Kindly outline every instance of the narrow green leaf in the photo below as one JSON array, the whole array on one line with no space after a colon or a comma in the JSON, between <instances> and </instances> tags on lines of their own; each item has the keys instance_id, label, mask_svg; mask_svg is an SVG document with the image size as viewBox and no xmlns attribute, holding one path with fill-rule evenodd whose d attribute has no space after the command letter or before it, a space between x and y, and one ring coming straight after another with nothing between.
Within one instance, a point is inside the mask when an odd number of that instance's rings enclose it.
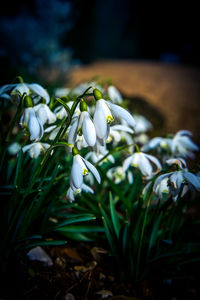
<instances>
[{"instance_id":1,"label":"narrow green leaf","mask_svg":"<svg viewBox=\"0 0 200 300\"><path fill-rule=\"evenodd\" d=\"M58 246L67 244L67 241L63 240L49 240L47 241L40 241L33 243L29 244L26 246L24 247L26 248L30 248L38 246Z\"/></svg>"},{"instance_id":2,"label":"narrow green leaf","mask_svg":"<svg viewBox=\"0 0 200 300\"><path fill-rule=\"evenodd\" d=\"M115 207L114 206L113 200L111 192L110 191L109 196L110 208L111 216L113 224L114 229L118 240L119 237L120 227L120 225L119 218L118 218Z\"/></svg>"},{"instance_id":3,"label":"narrow green leaf","mask_svg":"<svg viewBox=\"0 0 200 300\"><path fill-rule=\"evenodd\" d=\"M56 228L55 231L60 232L82 232L80 233L85 232L104 232L104 228L100 226L90 225L85 226L87 225L82 226L84 225L76 225L74 226L68 226Z\"/></svg>"},{"instance_id":4,"label":"narrow green leaf","mask_svg":"<svg viewBox=\"0 0 200 300\"><path fill-rule=\"evenodd\" d=\"M94 220L97 218L93 215L85 215L87 216L83 216L74 218L72 216L72 218L60 223L58 223L60 224L56 226L56 229L70 224L75 223L89 221Z\"/></svg>"}]
</instances>

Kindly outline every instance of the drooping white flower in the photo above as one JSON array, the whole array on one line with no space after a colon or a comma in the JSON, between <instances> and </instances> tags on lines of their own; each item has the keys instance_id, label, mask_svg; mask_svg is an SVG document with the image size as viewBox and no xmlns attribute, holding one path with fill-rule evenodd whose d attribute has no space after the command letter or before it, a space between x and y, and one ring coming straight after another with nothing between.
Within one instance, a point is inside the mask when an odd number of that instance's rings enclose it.
<instances>
[{"instance_id":1,"label":"drooping white flower","mask_svg":"<svg viewBox=\"0 0 200 300\"><path fill-rule=\"evenodd\" d=\"M70 186L72 189L74 191L78 189L81 189L83 182L83 176L88 174L89 173L88 168L100 184L100 180L101 182L100 176L97 170L90 162L79 155L77 149L75 151L74 148L72 150L74 155L73 159L73 163L70 176Z\"/></svg>"},{"instance_id":2,"label":"drooping white flower","mask_svg":"<svg viewBox=\"0 0 200 300\"><path fill-rule=\"evenodd\" d=\"M107 175L113 182L117 184L125 180L126 178L126 174L124 170L121 166L116 166L118 167L114 167L108 170ZM131 171L128 171L128 180L129 184L132 184L133 182L133 175Z\"/></svg>"},{"instance_id":3,"label":"drooping white flower","mask_svg":"<svg viewBox=\"0 0 200 300\"><path fill-rule=\"evenodd\" d=\"M117 89L116 87L111 85L111 86L108 87L108 95L110 99L113 103L121 104L123 101L122 97L120 93Z\"/></svg>"},{"instance_id":4,"label":"drooping white flower","mask_svg":"<svg viewBox=\"0 0 200 300\"><path fill-rule=\"evenodd\" d=\"M142 147L142 151L150 151L154 149L156 149L159 151L156 151L160 154L162 151L163 150L171 152L172 142L172 138L168 138L156 137L152 139L146 144Z\"/></svg>"},{"instance_id":5,"label":"drooping white flower","mask_svg":"<svg viewBox=\"0 0 200 300\"><path fill-rule=\"evenodd\" d=\"M46 104L40 103L42 104L39 104L35 106L34 107L34 108L36 115L40 120L43 125L47 123L47 124L51 124L55 122L56 120L56 116L50 109Z\"/></svg>"},{"instance_id":6,"label":"drooping white flower","mask_svg":"<svg viewBox=\"0 0 200 300\"><path fill-rule=\"evenodd\" d=\"M32 158L37 158L41 153L45 153L46 151L50 146L50 145L46 143L36 142L31 144L30 144L23 147L22 146L22 151L25 152L29 151L28 152L29 156Z\"/></svg>"},{"instance_id":7,"label":"drooping white flower","mask_svg":"<svg viewBox=\"0 0 200 300\"><path fill-rule=\"evenodd\" d=\"M96 131L93 123L87 110L87 106L85 102L83 100L80 105L81 107L81 112L79 116L80 117L75 117L72 123L71 127L69 131L68 142L71 144L75 144L77 139L77 135L82 136L83 134L84 139L88 145L92 147L95 145L96 141Z\"/></svg>"},{"instance_id":8,"label":"drooping white flower","mask_svg":"<svg viewBox=\"0 0 200 300\"><path fill-rule=\"evenodd\" d=\"M101 164L106 161L111 161L109 162L114 163L115 161L114 157L110 154L111 155L106 156L108 153L108 149L107 151L106 146L102 146L98 144L96 144L94 148L93 146L93 151L88 152L85 157L86 159L90 159L93 163L97 163L100 160L105 156L107 157L99 164Z\"/></svg>"},{"instance_id":9,"label":"drooping white flower","mask_svg":"<svg viewBox=\"0 0 200 300\"><path fill-rule=\"evenodd\" d=\"M123 108L117 105L107 101L101 98L102 94L97 90L95 88L94 93L93 91L96 101L96 107L94 115L94 123L96 131L97 137L102 140L105 141L107 138L109 134L110 130L110 124L114 121L114 117L121 119L125 119L127 123L130 127L134 128L135 124L135 121L131 114Z\"/></svg>"},{"instance_id":10,"label":"drooping white flower","mask_svg":"<svg viewBox=\"0 0 200 300\"><path fill-rule=\"evenodd\" d=\"M34 140L37 141L41 139L43 135L44 130L43 129L43 125L39 118L36 115L35 111L33 107L27 107L29 108L25 108L24 112L21 117L20 120L19 124L23 127L28 127L30 134L30 140Z\"/></svg>"},{"instance_id":11,"label":"drooping white flower","mask_svg":"<svg viewBox=\"0 0 200 300\"><path fill-rule=\"evenodd\" d=\"M171 194L174 201L176 201L180 196L180 198L184 196L190 189L195 189L200 192L200 177L188 171L186 167L185 166L185 162L181 159L173 159L169 161L170 166L172 164L177 164L179 168L179 170L172 172L160 175L156 180L154 184L153 191L161 198L162 198L162 194L163 192L167 192Z\"/></svg>"},{"instance_id":12,"label":"drooping white flower","mask_svg":"<svg viewBox=\"0 0 200 300\"><path fill-rule=\"evenodd\" d=\"M92 193L93 195L94 191L91 187L90 187L87 185L83 183L81 189L78 189L74 191L70 186L69 188L66 195L70 202L74 202L75 201L75 197L76 195L82 193L80 192L84 191L88 193Z\"/></svg>"},{"instance_id":13,"label":"drooping white flower","mask_svg":"<svg viewBox=\"0 0 200 300\"><path fill-rule=\"evenodd\" d=\"M70 89L68 88L56 88L54 92L55 96L56 97L60 97L58 98L63 97L64 97L68 95L70 91Z\"/></svg>"},{"instance_id":14,"label":"drooping white flower","mask_svg":"<svg viewBox=\"0 0 200 300\"><path fill-rule=\"evenodd\" d=\"M41 85L33 83L34 84L22 83L14 83L16 84L11 84L5 85L0 88L0 97L2 97L8 99L12 99L14 96L19 102L20 97L18 97L24 95L22 94L31 95L33 98L33 100L36 105L42 98L45 99L46 104L48 104L50 102L50 98L48 93L47 92Z\"/></svg>"},{"instance_id":15,"label":"drooping white flower","mask_svg":"<svg viewBox=\"0 0 200 300\"><path fill-rule=\"evenodd\" d=\"M119 124L120 125L115 125L110 127L110 132L108 137L106 141L108 143L112 141L112 140L116 143L120 142L119 141L124 139L129 145L130 139L130 135L126 135L128 134L126 133L132 134L135 132L129 127L128 126ZM133 139L131 139L131 143L133 143ZM128 140L127 137L127 136L129 136ZM126 134L124 134L125 132Z\"/></svg>"},{"instance_id":16,"label":"drooping white flower","mask_svg":"<svg viewBox=\"0 0 200 300\"><path fill-rule=\"evenodd\" d=\"M135 120L136 124L134 130L136 134L144 133L148 131L148 130L152 130L153 127L150 121L147 120L144 116L137 114L133 114L133 116Z\"/></svg>"},{"instance_id":17,"label":"drooping white flower","mask_svg":"<svg viewBox=\"0 0 200 300\"><path fill-rule=\"evenodd\" d=\"M8 151L10 155L15 155L20 151L21 147L21 145L19 143L15 142L13 143L10 145L9 144Z\"/></svg>"},{"instance_id":18,"label":"drooping white flower","mask_svg":"<svg viewBox=\"0 0 200 300\"><path fill-rule=\"evenodd\" d=\"M139 168L143 175L148 177L152 176L153 173L157 172L161 169L161 165L157 158L151 155L141 152L137 152L126 158L123 164L123 168L124 172L132 165L133 166ZM154 171L152 166L150 162L151 162L155 165L157 169Z\"/></svg>"},{"instance_id":19,"label":"drooping white flower","mask_svg":"<svg viewBox=\"0 0 200 300\"><path fill-rule=\"evenodd\" d=\"M180 130L182 131L178 131L174 137L173 136L171 148L173 154L177 156L187 157L194 158L194 156L193 151L197 151L200 149L190 138L192 134L190 131L186 130Z\"/></svg>"}]
</instances>

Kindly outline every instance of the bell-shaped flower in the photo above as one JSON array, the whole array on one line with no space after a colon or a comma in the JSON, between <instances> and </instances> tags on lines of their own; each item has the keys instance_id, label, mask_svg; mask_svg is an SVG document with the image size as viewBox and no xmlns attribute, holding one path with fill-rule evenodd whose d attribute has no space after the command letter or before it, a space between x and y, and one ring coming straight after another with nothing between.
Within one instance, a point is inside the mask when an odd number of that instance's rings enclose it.
<instances>
[{"instance_id":1,"label":"bell-shaped flower","mask_svg":"<svg viewBox=\"0 0 200 300\"><path fill-rule=\"evenodd\" d=\"M35 83L31 84L28 84L29 89L31 90L32 94L40 97L41 98L45 99L46 104L48 104L50 101L50 97L46 90L40 85ZM39 102L37 98L36 99L34 102L36 105Z\"/></svg>"},{"instance_id":2,"label":"bell-shaped flower","mask_svg":"<svg viewBox=\"0 0 200 300\"><path fill-rule=\"evenodd\" d=\"M77 135L82 136L83 134L84 139L88 145L92 147L95 145L96 141L96 131L93 123L87 110L87 106L85 102L83 100L80 105L81 107L81 112L79 116L79 117L74 118L71 127L69 131L68 142L71 144L75 144L75 143L77 139Z\"/></svg>"},{"instance_id":3,"label":"bell-shaped flower","mask_svg":"<svg viewBox=\"0 0 200 300\"><path fill-rule=\"evenodd\" d=\"M110 127L110 132L108 137L106 141L108 143L112 141L113 140L116 144L120 142L122 140L127 140L125 141L129 144L133 143L133 139L129 137L131 136L126 133L132 134L135 132L129 127L128 126L119 124L120 125L114 125Z\"/></svg>"},{"instance_id":4,"label":"bell-shaped flower","mask_svg":"<svg viewBox=\"0 0 200 300\"><path fill-rule=\"evenodd\" d=\"M124 173L131 165L140 169L141 173L145 176L151 177L154 173L159 171L162 168L160 163L157 158L151 155L141 152L137 152L126 158L123 164L123 167ZM156 170L154 171L152 166L151 163L152 163L156 166Z\"/></svg>"},{"instance_id":5,"label":"bell-shaped flower","mask_svg":"<svg viewBox=\"0 0 200 300\"><path fill-rule=\"evenodd\" d=\"M35 106L34 107L34 108L36 115L40 120L43 125L47 123L50 124L54 123L56 120L56 116L50 109L46 104L40 103L42 104L39 104Z\"/></svg>"},{"instance_id":6,"label":"bell-shaped flower","mask_svg":"<svg viewBox=\"0 0 200 300\"><path fill-rule=\"evenodd\" d=\"M110 130L110 124L114 121L114 117L126 120L127 124L131 127L134 128L135 124L135 120L134 119L128 111L121 107L113 103L107 101L101 98L103 96L102 95L99 90L95 89L93 93L97 102L96 103L96 107L94 115L94 123L96 131L97 137L102 140L105 141L107 138L109 134Z\"/></svg>"},{"instance_id":7,"label":"bell-shaped flower","mask_svg":"<svg viewBox=\"0 0 200 300\"><path fill-rule=\"evenodd\" d=\"M79 189L82 187L83 181L83 176L87 175L89 172L90 170L98 182L99 184L101 180L100 177L100 176L96 168L88 161L82 157L78 154L78 150L75 148L72 149L74 155L73 159L73 163L70 176L70 185L73 191L74 190Z\"/></svg>"},{"instance_id":8,"label":"bell-shaped flower","mask_svg":"<svg viewBox=\"0 0 200 300\"><path fill-rule=\"evenodd\" d=\"M86 159L90 159L93 163L97 163L100 160L105 156L106 156L106 158L102 160L100 164L104 163L102 162L111 161L109 162L114 163L115 161L114 157L111 154L107 156L108 152L108 149L107 151L106 146L102 146L98 144L96 144L94 148L93 146L93 151L88 152L85 157Z\"/></svg>"},{"instance_id":9,"label":"bell-shaped flower","mask_svg":"<svg viewBox=\"0 0 200 300\"><path fill-rule=\"evenodd\" d=\"M24 152L28 152L29 156L32 158L36 158L41 154L46 152L46 151L50 146L50 145L46 143L36 142L31 144L30 144L23 147L22 146L22 151Z\"/></svg>"},{"instance_id":10,"label":"bell-shaped flower","mask_svg":"<svg viewBox=\"0 0 200 300\"><path fill-rule=\"evenodd\" d=\"M118 166L116 167L114 167L108 170L107 175L115 184L117 184L125 180L126 178L126 174L123 168L124 167ZM128 180L129 184L132 184L134 180L133 177L133 175L131 171L128 171Z\"/></svg>"},{"instance_id":11,"label":"bell-shaped flower","mask_svg":"<svg viewBox=\"0 0 200 300\"><path fill-rule=\"evenodd\" d=\"M19 123L22 127L26 127L29 129L30 135L30 140L34 140L37 141L41 139L43 135L44 130L43 129L43 125L39 118L36 115L35 111L33 107L27 107L29 108L25 108L24 112L22 115L20 119L20 123Z\"/></svg>"},{"instance_id":12,"label":"bell-shaped flower","mask_svg":"<svg viewBox=\"0 0 200 300\"><path fill-rule=\"evenodd\" d=\"M189 190L194 190L200 191L200 177L192 173L187 170L185 162L181 159L172 159L167 162L171 165L171 164L175 164L178 166L178 170L173 172L171 172L158 176L155 182L153 187L153 191L161 198L162 198L162 193L166 191L167 192L171 194L174 201L176 201L180 196L180 198L184 196L187 192Z\"/></svg>"},{"instance_id":13,"label":"bell-shaped flower","mask_svg":"<svg viewBox=\"0 0 200 300\"><path fill-rule=\"evenodd\" d=\"M92 193L93 195L94 191L91 187L90 187L87 185L83 183L81 189L73 190L70 186L67 192L66 196L69 200L70 202L74 202L75 200L75 196L79 194L83 191L88 193Z\"/></svg>"},{"instance_id":14,"label":"bell-shaped flower","mask_svg":"<svg viewBox=\"0 0 200 300\"><path fill-rule=\"evenodd\" d=\"M144 133L148 131L148 130L152 130L153 127L150 121L149 121L143 116L138 114L134 114L133 116L135 120L136 124L134 130L136 134Z\"/></svg>"},{"instance_id":15,"label":"bell-shaped flower","mask_svg":"<svg viewBox=\"0 0 200 300\"><path fill-rule=\"evenodd\" d=\"M177 156L187 157L194 158L194 156L193 151L197 151L200 149L190 138L192 134L190 131L186 130L180 130L182 131L178 131L172 140L172 146L171 144L172 153Z\"/></svg>"},{"instance_id":16,"label":"bell-shaped flower","mask_svg":"<svg viewBox=\"0 0 200 300\"><path fill-rule=\"evenodd\" d=\"M110 87L109 85L107 92L108 90L108 95L110 99L113 103L121 104L123 101L122 97L120 93L117 89L116 87L111 85Z\"/></svg>"}]
</instances>

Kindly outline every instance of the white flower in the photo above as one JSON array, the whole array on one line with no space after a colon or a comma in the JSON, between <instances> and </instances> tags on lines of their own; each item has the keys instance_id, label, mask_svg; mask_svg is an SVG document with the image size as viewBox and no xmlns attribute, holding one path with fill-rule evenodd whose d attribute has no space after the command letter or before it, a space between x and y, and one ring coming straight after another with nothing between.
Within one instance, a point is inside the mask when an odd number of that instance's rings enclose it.
<instances>
[{"instance_id":1,"label":"white flower","mask_svg":"<svg viewBox=\"0 0 200 300\"><path fill-rule=\"evenodd\" d=\"M126 179L126 174L124 170L121 166L117 166L119 167L114 167L108 170L107 175L107 176L117 184ZM133 182L133 176L132 172L128 171L128 178L129 184L132 184Z\"/></svg>"},{"instance_id":2,"label":"white flower","mask_svg":"<svg viewBox=\"0 0 200 300\"><path fill-rule=\"evenodd\" d=\"M20 151L21 147L21 145L19 143L15 142L13 143L10 145L9 144L8 151L10 155L15 155Z\"/></svg>"},{"instance_id":3,"label":"white flower","mask_svg":"<svg viewBox=\"0 0 200 300\"><path fill-rule=\"evenodd\" d=\"M118 143L120 140L125 139L129 145L130 137L127 141L127 136L131 137L129 136L131 135L124 134L124 132L127 133L133 134L134 131L129 127L124 125L122 125L118 124L120 125L115 125L110 127L110 132L108 137L106 141L108 143L114 140L115 143ZM131 143L133 143L133 141L131 138Z\"/></svg>"},{"instance_id":4,"label":"white flower","mask_svg":"<svg viewBox=\"0 0 200 300\"><path fill-rule=\"evenodd\" d=\"M133 116L135 120L136 124L134 129L136 134L143 133L147 131L152 129L153 127L151 123L143 116L142 115L134 114Z\"/></svg>"},{"instance_id":5,"label":"white flower","mask_svg":"<svg viewBox=\"0 0 200 300\"><path fill-rule=\"evenodd\" d=\"M81 189L83 182L83 176L88 174L89 173L88 168L100 184L100 180L101 182L100 176L96 168L88 161L82 157L78 154L75 154L73 158L73 163L70 176L70 186L74 192L75 191L78 189Z\"/></svg>"},{"instance_id":6,"label":"white flower","mask_svg":"<svg viewBox=\"0 0 200 300\"><path fill-rule=\"evenodd\" d=\"M162 193L166 191L167 192L171 194L174 201L176 201L179 197L183 197L187 192L190 188L191 190L195 189L200 192L200 177L188 171L186 167L186 163L183 159L179 158L174 158L176 159L171 159L166 162L170 165L175 164L179 167L179 170L177 171L172 172L160 175L156 180L154 184L153 190L161 199L162 197Z\"/></svg>"},{"instance_id":7,"label":"white flower","mask_svg":"<svg viewBox=\"0 0 200 300\"><path fill-rule=\"evenodd\" d=\"M55 96L55 97L59 97L60 98L68 95L70 91L70 89L68 88L56 88L54 92Z\"/></svg>"},{"instance_id":8,"label":"white flower","mask_svg":"<svg viewBox=\"0 0 200 300\"><path fill-rule=\"evenodd\" d=\"M75 143L77 139L77 134L81 136L83 133L83 136L85 140L88 145L93 147L95 145L96 141L96 131L93 123L87 111L82 111L79 117L74 119L71 126L70 131L69 129L68 143L72 144L76 144Z\"/></svg>"},{"instance_id":9,"label":"white flower","mask_svg":"<svg viewBox=\"0 0 200 300\"><path fill-rule=\"evenodd\" d=\"M38 117L36 115L35 111L33 107L27 107L29 108L25 108L24 112L21 117L20 119L20 123L19 124L23 127L28 127L30 134L30 140L34 140L37 141L41 139L43 135L43 127L42 123Z\"/></svg>"},{"instance_id":10,"label":"white flower","mask_svg":"<svg viewBox=\"0 0 200 300\"><path fill-rule=\"evenodd\" d=\"M29 151L28 152L30 157L33 158L37 158L41 153L45 153L46 151L50 146L50 145L46 143L36 142L28 145L27 145L22 148L23 152Z\"/></svg>"},{"instance_id":11,"label":"white flower","mask_svg":"<svg viewBox=\"0 0 200 300\"><path fill-rule=\"evenodd\" d=\"M34 108L36 115L40 120L43 125L47 123L50 124L54 123L56 120L56 116L50 109L46 104L40 103L42 104L39 104L35 106L34 107Z\"/></svg>"},{"instance_id":12,"label":"white flower","mask_svg":"<svg viewBox=\"0 0 200 300\"><path fill-rule=\"evenodd\" d=\"M171 152L172 143L172 139L170 138L154 137L156 138L151 139L147 144L142 147L142 151L149 151L157 148L159 153L160 152L163 150L166 150Z\"/></svg>"},{"instance_id":13,"label":"white flower","mask_svg":"<svg viewBox=\"0 0 200 300\"><path fill-rule=\"evenodd\" d=\"M97 137L105 141L107 138L109 134L110 130L110 124L114 121L114 117L122 119L125 119L127 123L129 126L134 128L135 124L134 118L132 117L130 113L123 108L110 102L106 101L103 99L99 99L96 103L96 107L94 115L94 123L96 131Z\"/></svg>"},{"instance_id":14,"label":"white flower","mask_svg":"<svg viewBox=\"0 0 200 300\"><path fill-rule=\"evenodd\" d=\"M21 96L24 94L33 96L33 100L36 105L41 99L41 98L45 99L46 104L48 104L50 102L50 98L47 92L42 86L38 84L16 83L15 84L11 84L5 85L0 88L0 97L2 97L8 99L12 99L12 97L16 97L19 101L19 96Z\"/></svg>"},{"instance_id":15,"label":"white flower","mask_svg":"<svg viewBox=\"0 0 200 300\"><path fill-rule=\"evenodd\" d=\"M126 159L125 160L123 164L123 168L124 172L132 165L133 166L139 168L143 175L146 176L151 177L154 172L153 173L153 168L150 163L150 161L154 163L154 164L157 168L156 172L157 172L161 169L161 165L157 158L151 155L141 152L137 152L133 154Z\"/></svg>"},{"instance_id":16,"label":"white flower","mask_svg":"<svg viewBox=\"0 0 200 300\"><path fill-rule=\"evenodd\" d=\"M108 95L112 102L115 103L119 104L122 103L123 100L121 95L120 92L116 89L117 88L113 86L109 86L108 89Z\"/></svg>"},{"instance_id":17,"label":"white flower","mask_svg":"<svg viewBox=\"0 0 200 300\"><path fill-rule=\"evenodd\" d=\"M171 146L172 152L173 154L178 156L194 158L194 155L192 151L198 151L199 149L199 148L190 138L190 136L193 134L189 131L185 130L180 130L182 131L178 131L172 140L172 144Z\"/></svg>"},{"instance_id":18,"label":"white flower","mask_svg":"<svg viewBox=\"0 0 200 300\"><path fill-rule=\"evenodd\" d=\"M94 150L87 153L85 158L88 159L89 159L94 163L96 163L105 156L108 152L108 151L105 146L102 146L98 144L97 143L93 149ZM111 154L107 156L100 164L101 164L106 161L108 160L109 161L112 163L116 162L115 161L114 158Z\"/></svg>"},{"instance_id":19,"label":"white flower","mask_svg":"<svg viewBox=\"0 0 200 300\"><path fill-rule=\"evenodd\" d=\"M75 197L76 195L81 193L82 190L86 192L92 193L93 195L94 191L94 190L87 185L83 183L81 189L78 189L74 191L74 189L73 191L71 187L69 187L69 188L66 195L69 198L70 202L71 202L75 201Z\"/></svg>"},{"instance_id":20,"label":"white flower","mask_svg":"<svg viewBox=\"0 0 200 300\"><path fill-rule=\"evenodd\" d=\"M63 119L68 116L66 109L65 110L64 106L59 106L55 108L54 112L56 116L57 119Z\"/></svg>"}]
</instances>

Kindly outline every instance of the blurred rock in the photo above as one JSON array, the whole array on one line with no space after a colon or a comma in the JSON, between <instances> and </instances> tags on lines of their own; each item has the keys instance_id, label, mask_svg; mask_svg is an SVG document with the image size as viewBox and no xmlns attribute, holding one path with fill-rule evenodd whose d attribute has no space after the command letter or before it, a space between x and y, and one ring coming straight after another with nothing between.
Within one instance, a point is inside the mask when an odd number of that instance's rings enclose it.
<instances>
[{"instance_id":1,"label":"blurred rock","mask_svg":"<svg viewBox=\"0 0 200 300\"><path fill-rule=\"evenodd\" d=\"M49 256L42 248L38 246L39 247L36 247L32 249L27 253L27 258L28 256L29 260L34 261L38 261L42 263L46 266L51 267L49 266L53 266L53 262L51 258Z\"/></svg>"}]
</instances>

